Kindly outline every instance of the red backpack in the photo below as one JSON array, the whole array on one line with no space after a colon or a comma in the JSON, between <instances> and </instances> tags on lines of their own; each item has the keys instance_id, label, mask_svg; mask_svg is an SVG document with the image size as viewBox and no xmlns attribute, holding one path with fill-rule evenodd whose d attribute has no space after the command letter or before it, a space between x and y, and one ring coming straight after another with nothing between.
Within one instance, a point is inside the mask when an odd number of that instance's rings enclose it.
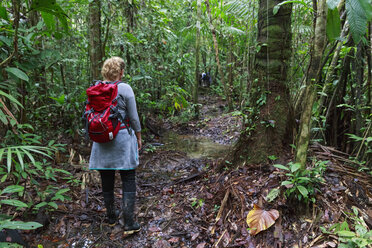
<instances>
[{"instance_id":1,"label":"red backpack","mask_svg":"<svg viewBox=\"0 0 372 248\"><path fill-rule=\"evenodd\" d=\"M93 85L86 90L87 95L88 99L86 103L85 110L83 117L85 121L86 125L86 132L89 136L91 140L100 143L104 143L113 140L116 136L120 129L130 127L128 126L129 120L122 121L123 119L119 113L117 103L118 105L118 84L122 82L118 81L114 83L106 83L99 81L94 85ZM125 127L120 127L123 122L125 123Z\"/></svg>"}]
</instances>

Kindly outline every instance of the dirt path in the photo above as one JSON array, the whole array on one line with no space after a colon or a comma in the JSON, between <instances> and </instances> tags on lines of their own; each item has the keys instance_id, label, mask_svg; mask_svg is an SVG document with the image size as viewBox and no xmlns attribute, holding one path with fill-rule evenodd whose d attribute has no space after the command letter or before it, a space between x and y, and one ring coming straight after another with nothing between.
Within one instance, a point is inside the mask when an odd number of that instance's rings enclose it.
<instances>
[{"instance_id":1,"label":"dirt path","mask_svg":"<svg viewBox=\"0 0 372 248\"><path fill-rule=\"evenodd\" d=\"M138 220L142 226L142 230L137 234L130 237L123 237L121 223L112 228L104 224L105 217L98 174L94 172L76 171L76 175L82 175L88 188L74 193L72 202L68 202L60 205L58 210L54 212L48 228L35 236L33 242L35 246L41 244L45 247L159 247L209 247L217 241L209 237L213 227L213 221L218 212L221 199L215 195L216 191L209 178L210 170L214 165L215 159L223 156L238 136L240 124L238 118L223 113L224 102L217 97L205 96L201 98L202 104L200 120L181 125L165 124L165 132L163 137L154 142L165 144L153 151L151 149L143 153L140 158L140 165L137 171L137 211ZM119 182L115 189L116 203L119 209L121 199L121 192ZM116 181L120 182L118 175Z\"/></svg>"}]
</instances>

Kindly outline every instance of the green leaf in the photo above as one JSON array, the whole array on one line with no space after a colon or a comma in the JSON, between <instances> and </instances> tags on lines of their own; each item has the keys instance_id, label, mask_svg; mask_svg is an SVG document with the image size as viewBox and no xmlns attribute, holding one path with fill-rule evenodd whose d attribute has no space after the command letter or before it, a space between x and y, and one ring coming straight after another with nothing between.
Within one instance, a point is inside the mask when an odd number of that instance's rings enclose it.
<instances>
[{"instance_id":1,"label":"green leaf","mask_svg":"<svg viewBox=\"0 0 372 248\"><path fill-rule=\"evenodd\" d=\"M301 164L297 163L294 163L290 165L290 168L292 173L297 171L297 170L301 168Z\"/></svg>"},{"instance_id":2,"label":"green leaf","mask_svg":"<svg viewBox=\"0 0 372 248\"><path fill-rule=\"evenodd\" d=\"M56 0L34 0L31 5L31 10L36 10L42 12L48 13L52 15L57 17L65 30L66 32L68 29L67 15L63 10L56 2Z\"/></svg>"},{"instance_id":3,"label":"green leaf","mask_svg":"<svg viewBox=\"0 0 372 248\"><path fill-rule=\"evenodd\" d=\"M10 148L8 148L7 157L7 168L9 174L11 170L12 154L12 149Z\"/></svg>"},{"instance_id":4,"label":"green leaf","mask_svg":"<svg viewBox=\"0 0 372 248\"><path fill-rule=\"evenodd\" d=\"M274 167L285 170L289 171L291 170L287 167L283 165L279 164L276 164L272 166L274 166Z\"/></svg>"},{"instance_id":5,"label":"green leaf","mask_svg":"<svg viewBox=\"0 0 372 248\"><path fill-rule=\"evenodd\" d=\"M356 236L357 235L353 232L344 230L342 231L340 231L336 232L337 235L341 237L346 237L351 238Z\"/></svg>"},{"instance_id":6,"label":"green leaf","mask_svg":"<svg viewBox=\"0 0 372 248\"><path fill-rule=\"evenodd\" d=\"M283 186L293 184L291 181L284 181L280 184Z\"/></svg>"},{"instance_id":7,"label":"green leaf","mask_svg":"<svg viewBox=\"0 0 372 248\"><path fill-rule=\"evenodd\" d=\"M346 3L347 21L348 19L350 31L355 44L358 44L365 33L366 31L367 22L367 18L365 10L364 10L360 0L347 0Z\"/></svg>"},{"instance_id":8,"label":"green leaf","mask_svg":"<svg viewBox=\"0 0 372 248\"><path fill-rule=\"evenodd\" d=\"M43 19L45 24L49 30L53 31L55 30L55 26L56 22L54 16L52 14L42 11L41 10L41 15Z\"/></svg>"},{"instance_id":9,"label":"green leaf","mask_svg":"<svg viewBox=\"0 0 372 248\"><path fill-rule=\"evenodd\" d=\"M7 193L9 194L18 192L22 192L24 189L24 187L19 185L11 185L7 187L1 192L1 194L5 194Z\"/></svg>"},{"instance_id":10,"label":"green leaf","mask_svg":"<svg viewBox=\"0 0 372 248\"><path fill-rule=\"evenodd\" d=\"M332 41L339 37L340 37L341 31L341 27L340 16L337 8L333 9L328 9L327 22L326 30L327 36L330 41Z\"/></svg>"},{"instance_id":11,"label":"green leaf","mask_svg":"<svg viewBox=\"0 0 372 248\"><path fill-rule=\"evenodd\" d=\"M29 80L29 78L24 72L17 68L13 67L8 67L4 69L6 70L6 71L12 74L20 79L28 82Z\"/></svg>"},{"instance_id":12,"label":"green leaf","mask_svg":"<svg viewBox=\"0 0 372 248\"><path fill-rule=\"evenodd\" d=\"M31 222L13 221L8 220L1 223L0 221L0 230L3 229L14 229L29 230L36 229L43 226L43 225L37 222Z\"/></svg>"},{"instance_id":13,"label":"green leaf","mask_svg":"<svg viewBox=\"0 0 372 248\"><path fill-rule=\"evenodd\" d=\"M58 209L58 205L54 202L49 202L48 205L56 209Z\"/></svg>"},{"instance_id":14,"label":"green leaf","mask_svg":"<svg viewBox=\"0 0 372 248\"><path fill-rule=\"evenodd\" d=\"M9 248L22 248L25 246L16 243L0 242L0 248L6 248L4 247Z\"/></svg>"},{"instance_id":15,"label":"green leaf","mask_svg":"<svg viewBox=\"0 0 372 248\"><path fill-rule=\"evenodd\" d=\"M27 207L29 206L25 203L21 201L13 199L4 199L6 200L1 200L0 202L1 204L5 204L18 207Z\"/></svg>"},{"instance_id":16,"label":"green leaf","mask_svg":"<svg viewBox=\"0 0 372 248\"><path fill-rule=\"evenodd\" d=\"M10 20L8 18L8 14L6 13L8 13L5 7L1 6L0 7L0 18L7 20Z\"/></svg>"},{"instance_id":17,"label":"green leaf","mask_svg":"<svg viewBox=\"0 0 372 248\"><path fill-rule=\"evenodd\" d=\"M367 19L367 21L370 21L372 18L372 5L370 0L360 0L360 3L365 12Z\"/></svg>"},{"instance_id":18,"label":"green leaf","mask_svg":"<svg viewBox=\"0 0 372 248\"><path fill-rule=\"evenodd\" d=\"M62 194L67 192L71 190L68 188L64 188L66 189L61 189L56 192L56 196L58 194Z\"/></svg>"},{"instance_id":19,"label":"green leaf","mask_svg":"<svg viewBox=\"0 0 372 248\"><path fill-rule=\"evenodd\" d=\"M23 107L21 103L12 96L0 90L0 95L1 95L7 98L12 102L20 106L21 107Z\"/></svg>"},{"instance_id":20,"label":"green leaf","mask_svg":"<svg viewBox=\"0 0 372 248\"><path fill-rule=\"evenodd\" d=\"M271 190L266 197L266 201L270 202L277 198L280 192L280 189L279 188L275 188Z\"/></svg>"},{"instance_id":21,"label":"green leaf","mask_svg":"<svg viewBox=\"0 0 372 248\"><path fill-rule=\"evenodd\" d=\"M23 154L21 154L20 150L16 148L14 148L16 154L19 162L21 166L22 170L24 170L24 167Z\"/></svg>"},{"instance_id":22,"label":"green leaf","mask_svg":"<svg viewBox=\"0 0 372 248\"><path fill-rule=\"evenodd\" d=\"M300 185L301 186L297 186L297 188L302 195L306 198L308 197L308 191L305 187Z\"/></svg>"},{"instance_id":23,"label":"green leaf","mask_svg":"<svg viewBox=\"0 0 372 248\"><path fill-rule=\"evenodd\" d=\"M328 9L335 10L333 9L337 8L338 4L339 4L340 0L327 0L327 3Z\"/></svg>"}]
</instances>

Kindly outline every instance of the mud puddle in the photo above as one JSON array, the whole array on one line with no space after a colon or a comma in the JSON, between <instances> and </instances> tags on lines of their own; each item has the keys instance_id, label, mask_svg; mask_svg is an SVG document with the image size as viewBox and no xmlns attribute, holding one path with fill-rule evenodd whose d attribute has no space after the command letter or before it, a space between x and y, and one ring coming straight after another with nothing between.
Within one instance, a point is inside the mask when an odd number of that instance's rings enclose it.
<instances>
[{"instance_id":1,"label":"mud puddle","mask_svg":"<svg viewBox=\"0 0 372 248\"><path fill-rule=\"evenodd\" d=\"M210 159L217 158L221 157L227 153L230 147L229 145L225 145L217 143L210 139L206 137L199 136L187 134L185 135L181 135L174 132L169 132L164 135L161 140L164 145L162 149L179 151L186 153L187 157L191 159L209 158Z\"/></svg>"}]
</instances>

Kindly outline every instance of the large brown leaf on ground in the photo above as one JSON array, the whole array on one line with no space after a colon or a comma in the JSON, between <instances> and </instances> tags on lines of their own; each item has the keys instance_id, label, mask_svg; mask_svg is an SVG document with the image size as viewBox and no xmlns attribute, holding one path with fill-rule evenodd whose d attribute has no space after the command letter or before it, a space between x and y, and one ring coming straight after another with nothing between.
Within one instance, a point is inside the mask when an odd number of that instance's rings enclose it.
<instances>
[{"instance_id":1,"label":"large brown leaf on ground","mask_svg":"<svg viewBox=\"0 0 372 248\"><path fill-rule=\"evenodd\" d=\"M250 233L251 235L255 235L260 232L267 229L274 224L276 219L278 219L279 215L279 213L277 210L273 209L269 211L266 211L254 204L254 208L248 213L247 218L247 223L250 229Z\"/></svg>"}]
</instances>

